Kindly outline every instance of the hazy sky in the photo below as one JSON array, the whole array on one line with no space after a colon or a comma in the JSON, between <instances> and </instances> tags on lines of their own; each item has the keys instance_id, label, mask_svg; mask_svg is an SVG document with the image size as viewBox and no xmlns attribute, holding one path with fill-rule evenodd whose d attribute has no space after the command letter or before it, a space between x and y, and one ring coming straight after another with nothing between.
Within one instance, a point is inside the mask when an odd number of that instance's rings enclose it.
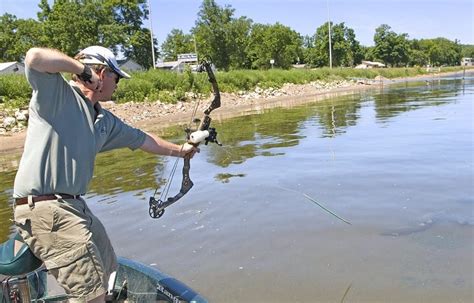
<instances>
[{"instance_id":1,"label":"hazy sky","mask_svg":"<svg viewBox=\"0 0 474 303\"><path fill-rule=\"evenodd\" d=\"M345 22L346 26L354 29L357 39L364 45L368 46L373 45L373 37L376 28L382 24L387 24L397 33L407 33L411 39L444 37L451 40L458 39L464 44L474 44L473 0L215 0L220 6L229 5L235 9L234 17L246 16L257 23L272 24L278 22L290 27L302 35L313 35L318 27L328 20L328 10L330 19L335 23ZM168 33L174 28L180 29L187 34L194 25L202 0L149 0L151 4L153 31L160 45L165 40ZM13 14L20 18L36 18L39 0L0 0L0 16L6 12ZM144 24L149 27L149 19Z\"/></svg>"}]
</instances>

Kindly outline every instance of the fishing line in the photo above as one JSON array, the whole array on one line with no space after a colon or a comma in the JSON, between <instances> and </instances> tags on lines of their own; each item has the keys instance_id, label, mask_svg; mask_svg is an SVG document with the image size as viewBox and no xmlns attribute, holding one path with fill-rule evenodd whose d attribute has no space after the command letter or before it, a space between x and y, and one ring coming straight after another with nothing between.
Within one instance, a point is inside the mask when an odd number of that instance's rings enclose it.
<instances>
[{"instance_id":1,"label":"fishing line","mask_svg":"<svg viewBox=\"0 0 474 303\"><path fill-rule=\"evenodd\" d=\"M291 189L280 186L275 186L277 187L284 190L300 194L312 202L317 205L324 210L338 219L346 223L347 224L352 225L352 223L341 217L318 202L314 199L308 195L306 193Z\"/></svg>"}]
</instances>

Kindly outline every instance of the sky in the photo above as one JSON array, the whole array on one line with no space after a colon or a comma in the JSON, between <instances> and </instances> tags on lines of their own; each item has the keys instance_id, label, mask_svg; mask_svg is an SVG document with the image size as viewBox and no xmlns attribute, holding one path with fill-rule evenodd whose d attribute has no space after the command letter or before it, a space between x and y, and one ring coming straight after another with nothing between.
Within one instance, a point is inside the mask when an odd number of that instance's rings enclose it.
<instances>
[{"instance_id":1,"label":"sky","mask_svg":"<svg viewBox=\"0 0 474 303\"><path fill-rule=\"evenodd\" d=\"M216 0L217 4L221 6L230 5L234 10L234 17L246 16L256 23L271 24L278 22L291 28L302 35L313 35L318 27L325 23L329 19L334 23L344 22L347 27L354 29L357 39L362 45L369 46L374 45L373 38L376 28L382 24L388 24L396 34L407 33L410 39L421 39L443 37L452 40L458 39L463 44L474 44L474 0ZM195 22L202 0L148 0L151 4L151 11L153 32L160 46L173 28L180 29L185 33L189 33ZM0 0L0 15L7 13L15 15L19 18L37 18L39 0ZM144 26L150 27L150 20L145 20ZM48 0L51 4L54 0Z\"/></svg>"}]
</instances>

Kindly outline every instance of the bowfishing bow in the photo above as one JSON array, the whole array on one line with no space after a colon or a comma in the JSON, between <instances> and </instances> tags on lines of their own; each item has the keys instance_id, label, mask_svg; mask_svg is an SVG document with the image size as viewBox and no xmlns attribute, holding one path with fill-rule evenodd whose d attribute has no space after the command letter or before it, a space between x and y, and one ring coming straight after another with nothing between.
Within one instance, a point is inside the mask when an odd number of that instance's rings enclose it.
<instances>
[{"instance_id":1,"label":"bowfishing bow","mask_svg":"<svg viewBox=\"0 0 474 303\"><path fill-rule=\"evenodd\" d=\"M212 86L212 90L214 97L208 108L204 112L204 117L200 122L199 127L193 132L189 127L185 129L187 142L188 143L196 147L203 142L206 146L209 142L221 145L217 139L217 133L215 128L210 127L212 119L211 119L210 114L213 110L219 108L221 104L220 94L217 82L210 62L203 60L196 70L199 72L207 72L208 79ZM190 158L185 156L182 172L182 179L180 191L175 196L166 198L161 196L157 199L155 198L156 192L149 200L149 214L151 217L156 219L161 217L164 213L166 208L175 203L180 199L192 188L194 184L191 179L189 174L190 168Z\"/></svg>"}]
</instances>

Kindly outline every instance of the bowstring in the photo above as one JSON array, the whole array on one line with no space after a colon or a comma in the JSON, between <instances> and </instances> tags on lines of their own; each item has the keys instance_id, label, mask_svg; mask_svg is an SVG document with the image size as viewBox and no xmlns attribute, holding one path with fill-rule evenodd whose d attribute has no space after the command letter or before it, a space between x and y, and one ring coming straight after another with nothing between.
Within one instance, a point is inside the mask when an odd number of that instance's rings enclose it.
<instances>
[{"instance_id":1,"label":"bowstring","mask_svg":"<svg viewBox=\"0 0 474 303\"><path fill-rule=\"evenodd\" d=\"M177 168L180 158L181 157L176 157L176 160L175 160L169 176L166 182L163 190L160 195L159 200L162 201L168 197L168 194ZM196 103L192 112L191 118L186 128L186 129L190 129L192 124L194 121L198 108L200 104L200 98L197 98L197 88L195 84L195 79L194 74L193 76L191 72L192 78L191 86L191 90L193 93L193 101ZM153 196L156 196L157 193L159 188L156 188L156 189ZM184 143L183 145L181 145L180 153L181 153L184 147ZM187 137L186 140L188 139Z\"/></svg>"}]
</instances>

